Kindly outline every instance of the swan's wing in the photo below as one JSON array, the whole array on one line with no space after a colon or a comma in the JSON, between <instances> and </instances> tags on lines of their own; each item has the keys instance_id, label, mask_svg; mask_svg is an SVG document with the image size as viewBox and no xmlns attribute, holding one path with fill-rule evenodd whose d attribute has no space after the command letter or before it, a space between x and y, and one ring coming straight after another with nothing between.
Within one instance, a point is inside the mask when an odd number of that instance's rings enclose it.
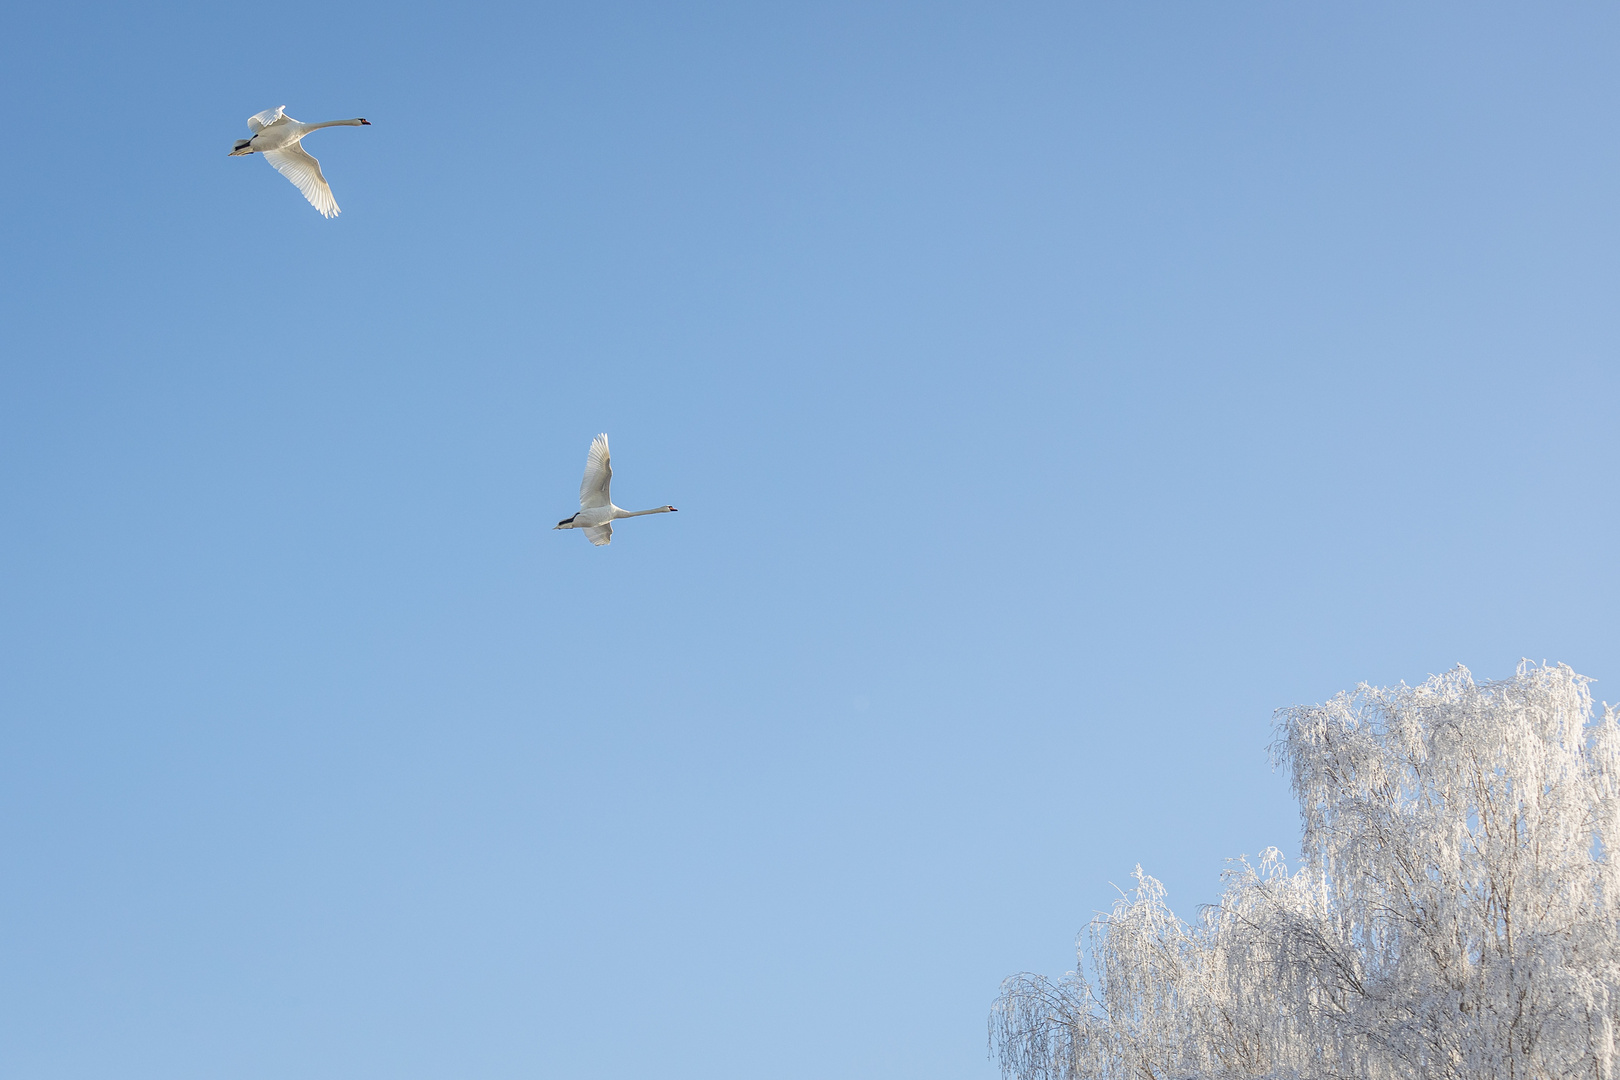
<instances>
[{"instance_id":1,"label":"swan's wing","mask_svg":"<svg viewBox=\"0 0 1620 1080\"><path fill-rule=\"evenodd\" d=\"M263 111L249 118L247 122L248 127L256 134L267 128L287 121L288 118L284 115L285 106L279 106L275 108Z\"/></svg>"},{"instance_id":2,"label":"swan's wing","mask_svg":"<svg viewBox=\"0 0 1620 1080\"><path fill-rule=\"evenodd\" d=\"M602 546L608 545L611 541L612 535L612 527L610 522L599 526L584 528L585 535L593 545Z\"/></svg>"},{"instance_id":3,"label":"swan's wing","mask_svg":"<svg viewBox=\"0 0 1620 1080\"><path fill-rule=\"evenodd\" d=\"M611 505L610 492L611 471L608 438L604 432L594 439L588 453L585 471L580 490L580 504L582 509L593 509Z\"/></svg>"},{"instance_id":4,"label":"swan's wing","mask_svg":"<svg viewBox=\"0 0 1620 1080\"><path fill-rule=\"evenodd\" d=\"M265 159L296 186L310 203L326 218L338 216L339 209L321 170L317 159L302 149L301 144L295 142L284 148L263 152Z\"/></svg>"}]
</instances>

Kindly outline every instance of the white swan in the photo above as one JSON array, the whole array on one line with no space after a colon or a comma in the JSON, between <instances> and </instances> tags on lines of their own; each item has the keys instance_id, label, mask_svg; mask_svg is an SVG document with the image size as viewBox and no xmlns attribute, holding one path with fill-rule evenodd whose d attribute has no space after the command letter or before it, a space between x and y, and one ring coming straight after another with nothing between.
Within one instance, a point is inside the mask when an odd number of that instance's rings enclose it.
<instances>
[{"instance_id":1,"label":"white swan","mask_svg":"<svg viewBox=\"0 0 1620 1080\"><path fill-rule=\"evenodd\" d=\"M602 546L612 542L612 520L666 512L674 512L678 509L671 505L635 512L626 511L612 504L609 489L612 474L607 434L596 435L589 449L585 471L580 490L580 512L558 523L555 529L583 528L587 537L593 545Z\"/></svg>"},{"instance_id":2,"label":"white swan","mask_svg":"<svg viewBox=\"0 0 1620 1080\"><path fill-rule=\"evenodd\" d=\"M261 153L271 165L289 179L324 217L335 217L340 211L316 159L301 147L301 139L312 131L333 126L369 126L370 122L362 118L306 124L286 116L282 106L251 116L246 123L255 134L251 139L237 140L229 157Z\"/></svg>"}]
</instances>

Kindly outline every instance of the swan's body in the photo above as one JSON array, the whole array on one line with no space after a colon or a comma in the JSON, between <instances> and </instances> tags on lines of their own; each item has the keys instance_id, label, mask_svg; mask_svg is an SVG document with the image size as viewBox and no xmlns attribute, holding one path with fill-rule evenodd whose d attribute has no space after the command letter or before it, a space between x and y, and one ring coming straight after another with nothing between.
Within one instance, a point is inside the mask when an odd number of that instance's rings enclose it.
<instances>
[{"instance_id":1,"label":"swan's body","mask_svg":"<svg viewBox=\"0 0 1620 1080\"><path fill-rule=\"evenodd\" d=\"M316 159L301 147L301 139L312 131L333 126L369 126L369 121L363 118L306 124L286 116L282 106L251 116L246 123L254 133L251 139L237 141L229 156L262 153L268 162L292 182L324 217L336 217L340 211Z\"/></svg>"},{"instance_id":2,"label":"swan's body","mask_svg":"<svg viewBox=\"0 0 1620 1080\"><path fill-rule=\"evenodd\" d=\"M593 545L601 546L611 543L613 520L666 512L674 512L678 509L670 505L636 512L626 511L612 504L610 496L611 468L607 434L598 434L591 444L580 490L580 511L572 517L559 522L555 529L584 529L587 537Z\"/></svg>"}]
</instances>

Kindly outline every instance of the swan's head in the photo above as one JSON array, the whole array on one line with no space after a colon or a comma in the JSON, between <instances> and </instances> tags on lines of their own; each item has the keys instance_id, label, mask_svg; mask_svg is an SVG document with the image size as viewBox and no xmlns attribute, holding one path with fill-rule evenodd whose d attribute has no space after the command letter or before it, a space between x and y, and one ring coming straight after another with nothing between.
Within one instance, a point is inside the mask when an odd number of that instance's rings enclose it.
<instances>
[{"instance_id":1,"label":"swan's head","mask_svg":"<svg viewBox=\"0 0 1620 1080\"><path fill-rule=\"evenodd\" d=\"M573 524L578 515L577 514L560 522L554 527L554 531L557 529L570 529L575 527Z\"/></svg>"},{"instance_id":2,"label":"swan's head","mask_svg":"<svg viewBox=\"0 0 1620 1080\"><path fill-rule=\"evenodd\" d=\"M238 156L246 154L250 154L254 152L249 148L251 144L251 140L247 139L236 140L229 156Z\"/></svg>"}]
</instances>

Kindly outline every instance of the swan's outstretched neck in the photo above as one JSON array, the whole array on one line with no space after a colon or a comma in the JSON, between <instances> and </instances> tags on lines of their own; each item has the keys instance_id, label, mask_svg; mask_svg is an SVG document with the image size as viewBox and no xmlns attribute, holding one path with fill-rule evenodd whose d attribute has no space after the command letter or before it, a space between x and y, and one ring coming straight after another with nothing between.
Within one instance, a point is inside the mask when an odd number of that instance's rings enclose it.
<instances>
[{"instance_id":1,"label":"swan's outstretched neck","mask_svg":"<svg viewBox=\"0 0 1620 1080\"><path fill-rule=\"evenodd\" d=\"M678 509L669 505L641 511L631 512L622 512L617 516L622 517L632 517L667 512L674 512Z\"/></svg>"},{"instance_id":2,"label":"swan's outstretched neck","mask_svg":"<svg viewBox=\"0 0 1620 1080\"><path fill-rule=\"evenodd\" d=\"M304 125L307 131L336 126L370 126L370 121L362 118L339 120Z\"/></svg>"}]
</instances>

